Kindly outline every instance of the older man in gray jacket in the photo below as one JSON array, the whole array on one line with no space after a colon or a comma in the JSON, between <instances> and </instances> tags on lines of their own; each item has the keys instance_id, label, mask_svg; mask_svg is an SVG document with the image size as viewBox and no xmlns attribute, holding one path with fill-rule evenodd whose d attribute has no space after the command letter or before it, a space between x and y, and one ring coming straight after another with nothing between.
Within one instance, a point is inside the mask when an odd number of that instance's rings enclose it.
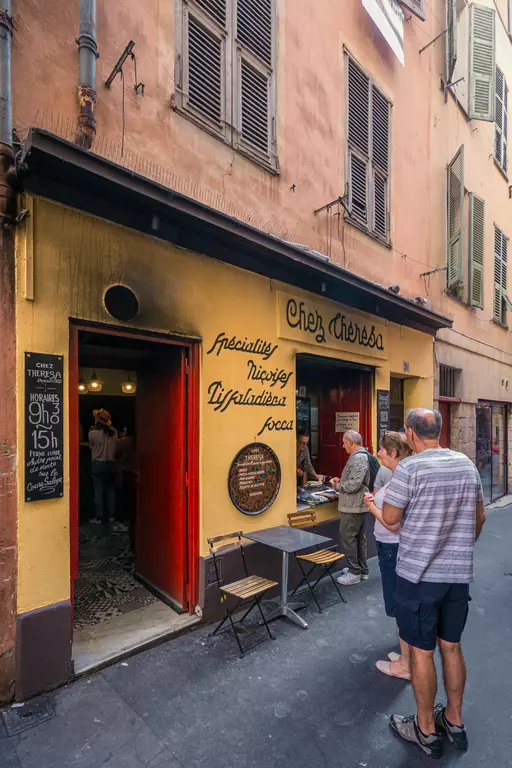
<instances>
[{"instance_id":1,"label":"older man in gray jacket","mask_svg":"<svg viewBox=\"0 0 512 768\"><path fill-rule=\"evenodd\" d=\"M340 540L346 556L348 570L337 579L338 583L346 586L355 585L368 578L367 547L365 532L365 525L366 509L363 499L370 480L370 468L368 454L364 447L361 435L357 431L349 430L343 435L343 445L349 457L342 474L341 479L333 478L332 482L339 493L338 508L340 512Z\"/></svg>"}]
</instances>

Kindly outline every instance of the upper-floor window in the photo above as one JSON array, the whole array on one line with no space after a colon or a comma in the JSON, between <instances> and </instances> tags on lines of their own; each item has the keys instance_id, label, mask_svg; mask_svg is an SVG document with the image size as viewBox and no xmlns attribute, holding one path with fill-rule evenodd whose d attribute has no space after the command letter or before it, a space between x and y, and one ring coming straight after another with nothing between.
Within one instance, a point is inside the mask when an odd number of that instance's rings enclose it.
<instances>
[{"instance_id":1,"label":"upper-floor window","mask_svg":"<svg viewBox=\"0 0 512 768\"><path fill-rule=\"evenodd\" d=\"M226 143L270 169L276 169L275 104L275 0L176 0L176 92L174 100L175 108Z\"/></svg>"},{"instance_id":2,"label":"upper-floor window","mask_svg":"<svg viewBox=\"0 0 512 768\"><path fill-rule=\"evenodd\" d=\"M506 175L508 171L508 153L507 149L508 131L508 87L503 73L499 67L496 67L495 123L495 149L494 153L495 161Z\"/></svg>"},{"instance_id":3,"label":"upper-floor window","mask_svg":"<svg viewBox=\"0 0 512 768\"><path fill-rule=\"evenodd\" d=\"M493 303L493 317L495 321L505 326L507 325L507 305L510 303L507 295L507 275L508 253L508 239L500 229L495 224L494 229L494 280Z\"/></svg>"},{"instance_id":4,"label":"upper-floor window","mask_svg":"<svg viewBox=\"0 0 512 768\"><path fill-rule=\"evenodd\" d=\"M385 242L389 242L389 185L390 163L390 129L391 103L370 77L361 68L351 56L347 56L347 171L350 219L374 236Z\"/></svg>"}]
</instances>

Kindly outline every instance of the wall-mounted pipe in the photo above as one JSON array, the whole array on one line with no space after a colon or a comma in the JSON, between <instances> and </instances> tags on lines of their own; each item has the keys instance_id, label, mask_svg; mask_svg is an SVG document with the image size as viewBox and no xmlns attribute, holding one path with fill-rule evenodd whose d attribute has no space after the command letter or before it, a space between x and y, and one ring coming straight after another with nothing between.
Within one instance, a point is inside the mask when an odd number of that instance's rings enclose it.
<instances>
[{"instance_id":1,"label":"wall-mounted pipe","mask_svg":"<svg viewBox=\"0 0 512 768\"><path fill-rule=\"evenodd\" d=\"M12 146L12 31L11 8L11 0L4 0L2 4L2 9L0 13L0 124L0 142L8 146Z\"/></svg>"},{"instance_id":2,"label":"wall-mounted pipe","mask_svg":"<svg viewBox=\"0 0 512 768\"><path fill-rule=\"evenodd\" d=\"M79 113L75 140L77 144L87 149L91 149L96 133L95 107L96 103L96 61L99 56L96 41L96 0L80 0L80 20L79 35L76 40L79 50L79 86L78 91Z\"/></svg>"}]
</instances>

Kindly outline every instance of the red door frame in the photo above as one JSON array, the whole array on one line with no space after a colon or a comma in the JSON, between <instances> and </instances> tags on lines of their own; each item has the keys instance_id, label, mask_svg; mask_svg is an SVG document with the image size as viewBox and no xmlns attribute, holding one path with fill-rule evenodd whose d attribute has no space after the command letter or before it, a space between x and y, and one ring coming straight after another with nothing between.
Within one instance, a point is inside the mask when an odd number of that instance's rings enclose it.
<instances>
[{"instance_id":1,"label":"red door frame","mask_svg":"<svg viewBox=\"0 0 512 768\"><path fill-rule=\"evenodd\" d=\"M150 332L120 328L84 321L70 320L69 376L69 460L70 482L70 549L71 599L73 604L74 596L74 582L78 574L79 483L79 424L78 393L79 371L79 331L95 332L116 337L126 337L176 346L182 346L187 349L186 434L186 526L186 592L183 598L183 608L193 614L198 595L199 527L199 407L200 377L199 364L200 358L198 341Z\"/></svg>"}]
</instances>

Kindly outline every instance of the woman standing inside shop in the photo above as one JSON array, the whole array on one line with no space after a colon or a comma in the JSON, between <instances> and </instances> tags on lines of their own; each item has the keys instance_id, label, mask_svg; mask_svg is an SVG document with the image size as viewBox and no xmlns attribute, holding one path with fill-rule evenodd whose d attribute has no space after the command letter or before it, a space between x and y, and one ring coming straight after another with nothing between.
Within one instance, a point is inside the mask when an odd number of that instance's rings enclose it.
<instances>
[{"instance_id":1,"label":"woman standing inside shop","mask_svg":"<svg viewBox=\"0 0 512 768\"><path fill-rule=\"evenodd\" d=\"M91 452L91 472L93 481L96 516L90 522L108 524L109 518L113 521L115 517L115 486L117 470L116 453L118 439L117 432L112 425L110 413L105 409L93 410L95 423L89 432L88 441Z\"/></svg>"},{"instance_id":2,"label":"woman standing inside shop","mask_svg":"<svg viewBox=\"0 0 512 768\"><path fill-rule=\"evenodd\" d=\"M395 618L393 595L396 583L396 566L399 544L399 533L400 525L390 526L383 522L382 511L388 481L374 496L370 493L365 493L364 502L368 509L376 518L374 532L381 576L386 615ZM397 432L388 431L384 433L380 443L379 456L383 465L393 472L401 460L412 453L405 435ZM387 675L407 680L411 680L410 669L409 647L400 637L400 644L401 654L389 653L389 661L377 661L376 665L379 670Z\"/></svg>"},{"instance_id":3,"label":"woman standing inside shop","mask_svg":"<svg viewBox=\"0 0 512 768\"><path fill-rule=\"evenodd\" d=\"M312 464L310 453L308 445L309 441L309 436L306 430L297 430L297 439L296 448L297 454L296 458L297 464L297 473L298 479L300 482L305 475L307 480L318 480L318 476Z\"/></svg>"}]
</instances>

